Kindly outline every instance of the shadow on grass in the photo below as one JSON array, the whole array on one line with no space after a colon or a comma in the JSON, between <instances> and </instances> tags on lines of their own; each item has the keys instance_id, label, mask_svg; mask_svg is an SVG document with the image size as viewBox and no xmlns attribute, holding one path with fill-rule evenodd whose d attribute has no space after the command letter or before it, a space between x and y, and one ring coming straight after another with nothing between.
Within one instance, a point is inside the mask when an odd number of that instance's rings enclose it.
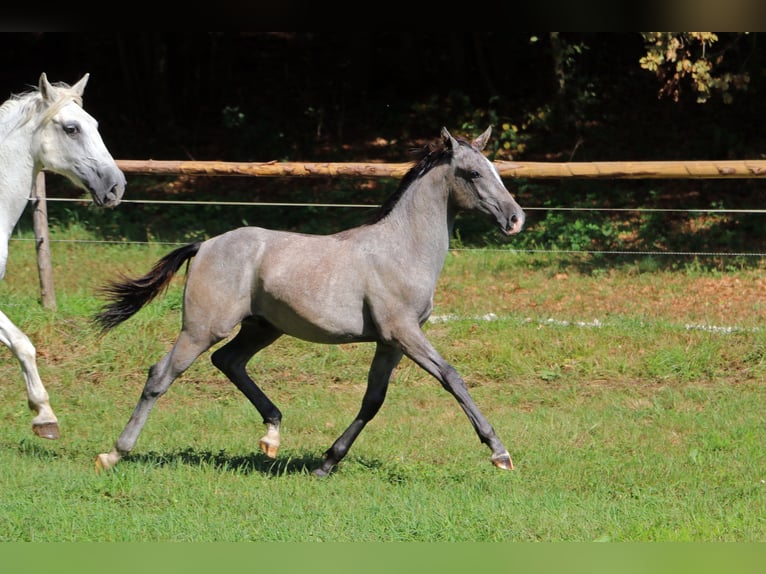
<instances>
[{"instance_id":1,"label":"shadow on grass","mask_svg":"<svg viewBox=\"0 0 766 574\"><path fill-rule=\"evenodd\" d=\"M127 455L120 464L132 461L157 466L163 466L181 464L192 466L205 466L212 467L218 470L232 471L245 474L258 473L275 476L298 474L309 474L323 462L322 457L308 454L280 458L273 460L258 452L246 455L235 455L229 454L222 450L217 452L187 448L182 450L166 453L152 451L147 453Z\"/></svg>"},{"instance_id":2,"label":"shadow on grass","mask_svg":"<svg viewBox=\"0 0 766 574\"><path fill-rule=\"evenodd\" d=\"M233 472L245 474L259 473L271 476L310 474L323 463L323 457L308 453L301 453L296 456L282 456L274 460L257 451L246 455L232 455L223 450L216 452L208 450L199 450L189 447L184 449L168 452L150 451L146 453L136 453L128 454L120 461L119 465L135 463L158 467L181 465L196 467L211 467L220 471ZM16 450L18 454L30 460L51 461L77 458L83 453L51 448L54 444L33 439L23 438L18 443L8 442L0 442L0 449ZM367 470L381 469L383 465L378 459L357 459L352 456L344 460L344 465L355 464ZM339 470L336 466L330 473L331 475Z\"/></svg>"},{"instance_id":3,"label":"shadow on grass","mask_svg":"<svg viewBox=\"0 0 766 574\"><path fill-rule=\"evenodd\" d=\"M20 440L18 444L12 445L8 443L0 446L0 448L6 448L10 449L15 448L20 455L32 459L37 459L43 461L50 461L60 459L62 455L47 446L54 443L51 443L36 438L32 439L25 438Z\"/></svg>"},{"instance_id":4,"label":"shadow on grass","mask_svg":"<svg viewBox=\"0 0 766 574\"><path fill-rule=\"evenodd\" d=\"M167 452L150 451L145 453L135 453L126 455L118 464L118 468L126 465L139 464L157 468L183 465L200 469L211 468L224 473L232 472L245 475L260 474L268 477L301 476L314 477L313 471L323 463L323 457L304 452L294 456L282 456L274 461L260 452L243 455L228 454L224 449L217 452L188 448ZM378 479L393 485L402 485L414 481L420 481L425 476L433 474L443 477L445 472L450 476L454 476L454 469L436 466L406 465L386 463L377 458L360 457L350 454L340 464L332 469L328 476L332 476L338 472L369 474L373 472ZM0 441L0 449L15 450L23 457L44 462L81 459L83 453L80 449L59 451L47 447L47 443L36 442L32 439L22 439L19 443L13 444Z\"/></svg>"}]
</instances>

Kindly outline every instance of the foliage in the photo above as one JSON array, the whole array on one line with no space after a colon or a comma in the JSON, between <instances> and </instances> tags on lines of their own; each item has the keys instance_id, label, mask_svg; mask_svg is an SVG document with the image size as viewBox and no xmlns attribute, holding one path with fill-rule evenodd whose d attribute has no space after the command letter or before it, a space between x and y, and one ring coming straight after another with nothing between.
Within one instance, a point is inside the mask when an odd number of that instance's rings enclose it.
<instances>
[{"instance_id":1,"label":"foliage","mask_svg":"<svg viewBox=\"0 0 766 574\"><path fill-rule=\"evenodd\" d=\"M659 97L669 97L678 102L683 84L688 84L695 94L697 103L705 103L715 94L719 94L725 103L733 102L733 92L746 90L751 78L748 71L732 72L726 70L725 53L731 46L726 46L718 52L714 51L713 47L719 40L719 35L712 32L643 32L643 36L647 53L638 60L642 68L655 73L662 84L659 93ZM738 41L738 36L731 43Z\"/></svg>"}]
</instances>

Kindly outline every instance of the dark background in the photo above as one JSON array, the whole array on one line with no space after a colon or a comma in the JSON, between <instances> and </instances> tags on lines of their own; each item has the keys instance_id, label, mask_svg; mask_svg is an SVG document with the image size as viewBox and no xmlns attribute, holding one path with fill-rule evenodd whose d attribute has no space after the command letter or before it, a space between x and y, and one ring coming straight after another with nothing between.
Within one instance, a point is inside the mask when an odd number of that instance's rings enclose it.
<instances>
[{"instance_id":1,"label":"dark background","mask_svg":"<svg viewBox=\"0 0 766 574\"><path fill-rule=\"evenodd\" d=\"M378 152L365 146L377 138L407 142L436 137L442 124L457 132L466 123L510 122L517 124L546 105L553 108L549 119L530 134L534 139L523 159L541 159L562 154L573 160L712 159L752 157L765 149L762 122L764 111L761 34L751 34L727 47L726 59L731 67L752 72L748 91L736 93L734 103L726 106L718 98L698 105L688 89L677 103L657 96L661 84L653 74L638 67L645 48L639 33L561 34L562 41L585 48L573 56L563 94L559 89L548 33L454 32L441 33L385 32L353 33L322 32L168 33L7 32L0 35L0 95L7 96L35 84L44 70L51 81L75 82L86 71L92 75L86 91L86 108L101 121L101 130L116 158L259 160L363 159ZM403 150L398 147L387 152L399 158ZM721 33L721 47L732 39ZM242 118L233 126L233 115Z\"/></svg>"},{"instance_id":2,"label":"dark background","mask_svg":"<svg viewBox=\"0 0 766 574\"><path fill-rule=\"evenodd\" d=\"M116 159L259 161L407 161L409 149L437 138L442 125L458 135L475 136L491 124L495 129L489 152L496 159L559 161L760 159L766 151L763 122L765 116L763 34L720 33L721 70L749 71L750 85L727 105L718 96L700 104L686 85L677 100L658 97L661 80L638 65L646 50L640 33L567 33L441 32L305 32L167 33L7 32L0 35L0 95L9 96L34 86L43 70L51 81L73 83L89 71L84 107L98 120L105 142ZM761 181L571 181L509 181L523 206L576 205L757 208L763 205ZM239 224L255 224L314 232L332 231L359 221L359 212L266 208L232 215L206 207L194 215L174 208L139 207L90 220L104 235L143 239L210 235ZM241 180L237 178L155 178L131 175L127 197L154 198L177 194L198 199L221 199L379 202L396 182ZM566 223L553 221L560 215L532 214L522 245L564 246L577 223L587 244L604 248L616 247L614 233L582 213ZM692 238L675 215L666 215L646 226L637 245L673 249L690 247ZM730 237L746 229L751 246L763 243L763 221L745 218L717 220L703 243L709 247L725 239L732 249L746 248L745 239L737 246ZM470 218L462 227L464 240L480 244L494 241L490 232L474 235ZM53 211L52 222L65 224L66 213ZM182 234L171 220L187 229Z\"/></svg>"}]
</instances>

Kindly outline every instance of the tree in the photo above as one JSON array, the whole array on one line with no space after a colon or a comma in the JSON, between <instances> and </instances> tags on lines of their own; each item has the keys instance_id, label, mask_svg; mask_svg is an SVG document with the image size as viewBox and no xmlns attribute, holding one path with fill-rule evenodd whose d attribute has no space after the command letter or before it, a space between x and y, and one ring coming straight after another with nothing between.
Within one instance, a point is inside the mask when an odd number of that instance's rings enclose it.
<instances>
[{"instance_id":1,"label":"tree","mask_svg":"<svg viewBox=\"0 0 766 574\"><path fill-rule=\"evenodd\" d=\"M711 32L642 32L646 48L646 54L639 59L641 67L656 74L662 84L657 97L669 97L678 102L683 86L688 84L696 95L696 102L705 103L715 94L720 94L724 103L731 103L733 99L732 90L746 90L750 80L748 71L728 71L726 66L731 64L727 55L748 33L734 34L732 39L719 49L712 49L719 41L718 34Z\"/></svg>"}]
</instances>

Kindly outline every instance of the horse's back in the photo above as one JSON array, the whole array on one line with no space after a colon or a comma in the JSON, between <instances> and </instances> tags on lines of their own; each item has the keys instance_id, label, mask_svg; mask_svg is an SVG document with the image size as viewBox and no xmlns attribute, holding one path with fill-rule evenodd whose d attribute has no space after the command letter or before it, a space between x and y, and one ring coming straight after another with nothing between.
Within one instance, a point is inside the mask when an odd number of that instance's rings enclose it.
<instances>
[{"instance_id":1,"label":"horse's back","mask_svg":"<svg viewBox=\"0 0 766 574\"><path fill-rule=\"evenodd\" d=\"M328 267L347 267L351 264L359 264L358 244L352 241L344 241L344 234L328 235L316 235L277 230L254 226L236 228L203 242L197 259L205 258L215 261L219 268L226 267L229 273L248 272L259 274L274 272L278 274L303 274L310 271L315 274Z\"/></svg>"}]
</instances>

